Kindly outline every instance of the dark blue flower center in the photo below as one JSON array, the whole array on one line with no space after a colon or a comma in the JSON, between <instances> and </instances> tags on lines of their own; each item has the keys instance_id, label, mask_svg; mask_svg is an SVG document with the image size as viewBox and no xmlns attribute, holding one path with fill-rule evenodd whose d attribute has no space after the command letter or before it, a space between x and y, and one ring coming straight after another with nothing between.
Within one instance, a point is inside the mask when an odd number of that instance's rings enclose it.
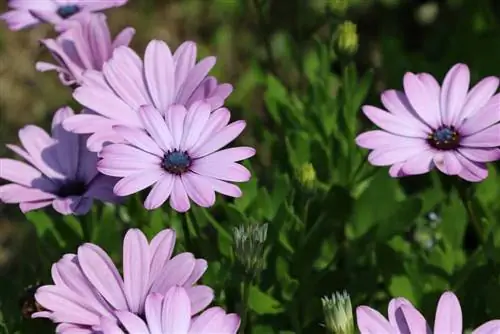
<instances>
[{"instance_id":1,"label":"dark blue flower center","mask_svg":"<svg viewBox=\"0 0 500 334\"><path fill-rule=\"evenodd\" d=\"M442 126L430 133L428 139L429 144L433 147L440 150L450 150L455 149L459 146L460 142L460 135L456 129L452 126Z\"/></svg>"},{"instance_id":2,"label":"dark blue flower center","mask_svg":"<svg viewBox=\"0 0 500 334\"><path fill-rule=\"evenodd\" d=\"M73 181L68 181L60 187L57 193L58 197L64 198L72 196L80 196L84 195L87 190L86 182L75 180Z\"/></svg>"},{"instance_id":3,"label":"dark blue flower center","mask_svg":"<svg viewBox=\"0 0 500 334\"><path fill-rule=\"evenodd\" d=\"M164 156L163 161L163 168L168 172L172 174L180 175L188 171L192 161L188 154L186 152L182 152L177 150L167 152Z\"/></svg>"},{"instance_id":4,"label":"dark blue flower center","mask_svg":"<svg viewBox=\"0 0 500 334\"><path fill-rule=\"evenodd\" d=\"M61 18L66 19L78 13L80 10L79 6L75 5L65 5L58 8L57 13Z\"/></svg>"}]
</instances>

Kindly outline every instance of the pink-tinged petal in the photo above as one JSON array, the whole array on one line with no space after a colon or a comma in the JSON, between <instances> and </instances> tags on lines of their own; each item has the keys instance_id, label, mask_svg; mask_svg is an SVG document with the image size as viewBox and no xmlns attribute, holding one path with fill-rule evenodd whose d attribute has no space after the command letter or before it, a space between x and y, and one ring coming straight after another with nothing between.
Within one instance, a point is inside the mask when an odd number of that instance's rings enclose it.
<instances>
[{"instance_id":1,"label":"pink-tinged petal","mask_svg":"<svg viewBox=\"0 0 500 334\"><path fill-rule=\"evenodd\" d=\"M100 71L88 69L83 73L82 77L82 81L81 85L88 88L92 88L96 89L103 90L114 95L116 94L108 84L102 72ZM96 114L93 111L92 114ZM86 109L89 110L91 109Z\"/></svg>"},{"instance_id":2,"label":"pink-tinged petal","mask_svg":"<svg viewBox=\"0 0 500 334\"><path fill-rule=\"evenodd\" d=\"M402 313L402 315L405 319L409 330L408 334L415 333L421 333L423 334L428 333L432 333L425 319L419 311L411 305L405 304L399 307ZM440 333L439 331L435 333Z\"/></svg>"},{"instance_id":3,"label":"pink-tinged petal","mask_svg":"<svg viewBox=\"0 0 500 334\"><path fill-rule=\"evenodd\" d=\"M207 57L202 60L191 69L186 80L182 86L180 87L175 100L178 103L182 104L186 103L195 90L201 83L206 77L210 70L212 69L216 62L216 57Z\"/></svg>"},{"instance_id":4,"label":"pink-tinged petal","mask_svg":"<svg viewBox=\"0 0 500 334\"><path fill-rule=\"evenodd\" d=\"M403 173L410 175L415 175L424 174L428 172L435 167L434 166L433 159L436 152L432 149L429 148L407 159L404 163L402 167Z\"/></svg>"},{"instance_id":5,"label":"pink-tinged petal","mask_svg":"<svg viewBox=\"0 0 500 334\"><path fill-rule=\"evenodd\" d=\"M128 28L123 29L116 37L112 44L112 48L115 49L121 46L128 46L130 43L136 32L135 28L130 27L126 27Z\"/></svg>"},{"instance_id":6,"label":"pink-tinged petal","mask_svg":"<svg viewBox=\"0 0 500 334\"><path fill-rule=\"evenodd\" d=\"M152 138L144 131L140 129L117 125L112 128L116 133L124 138L126 142L127 142L146 152L148 152L158 157L163 158L164 152Z\"/></svg>"},{"instance_id":7,"label":"pink-tinged petal","mask_svg":"<svg viewBox=\"0 0 500 334\"><path fill-rule=\"evenodd\" d=\"M162 327L163 333L187 334L188 333L191 321L191 310L189 297L183 288L179 287L172 287L166 294L163 301L162 314Z\"/></svg>"},{"instance_id":8,"label":"pink-tinged petal","mask_svg":"<svg viewBox=\"0 0 500 334\"><path fill-rule=\"evenodd\" d=\"M208 207L212 206L215 202L215 193L212 187L210 182L203 176L193 173L186 173L180 176L185 189L189 197L197 204L202 207Z\"/></svg>"},{"instance_id":9,"label":"pink-tinged petal","mask_svg":"<svg viewBox=\"0 0 500 334\"><path fill-rule=\"evenodd\" d=\"M256 152L254 148L248 147L237 147L225 149L215 152L200 159L199 160L207 164L216 163L214 164L230 163L239 161L247 159L255 155Z\"/></svg>"},{"instance_id":10,"label":"pink-tinged petal","mask_svg":"<svg viewBox=\"0 0 500 334\"><path fill-rule=\"evenodd\" d=\"M46 201L54 199L56 196L52 194L44 192L38 189L28 188L21 185L15 184L8 184L0 186L0 201L11 204L13 203L32 202Z\"/></svg>"},{"instance_id":11,"label":"pink-tinged petal","mask_svg":"<svg viewBox=\"0 0 500 334\"><path fill-rule=\"evenodd\" d=\"M440 126L441 120L439 105L439 97L435 95L435 91L432 87L428 87L428 84L424 83L418 76L412 73L406 73L404 77L404 89L407 97L414 109L422 120L432 128L436 128Z\"/></svg>"},{"instance_id":12,"label":"pink-tinged petal","mask_svg":"<svg viewBox=\"0 0 500 334\"><path fill-rule=\"evenodd\" d=\"M205 162L203 158L194 161L190 169L194 172L201 175L226 181L237 182L245 182L249 180L251 176L250 171L245 167L237 163L224 163L220 165L216 163L210 162Z\"/></svg>"},{"instance_id":13,"label":"pink-tinged petal","mask_svg":"<svg viewBox=\"0 0 500 334\"><path fill-rule=\"evenodd\" d=\"M58 325L57 326L55 332L57 334L91 334L94 332L90 329L85 327L67 323L62 323Z\"/></svg>"},{"instance_id":14,"label":"pink-tinged petal","mask_svg":"<svg viewBox=\"0 0 500 334\"><path fill-rule=\"evenodd\" d=\"M145 313L148 324L149 329L151 334L165 334L162 331L162 304L164 299L162 294L154 293L150 293L146 299L145 306Z\"/></svg>"},{"instance_id":15,"label":"pink-tinged petal","mask_svg":"<svg viewBox=\"0 0 500 334\"><path fill-rule=\"evenodd\" d=\"M457 149L459 153L468 159L473 161L480 162L489 162L496 161L500 159L500 148L473 148L463 147Z\"/></svg>"},{"instance_id":16,"label":"pink-tinged petal","mask_svg":"<svg viewBox=\"0 0 500 334\"><path fill-rule=\"evenodd\" d=\"M210 182L214 190L215 191L221 194L228 196L237 198L242 196L242 192L240 188L237 186L231 183L226 182L218 179L207 177L206 177Z\"/></svg>"},{"instance_id":17,"label":"pink-tinged petal","mask_svg":"<svg viewBox=\"0 0 500 334\"><path fill-rule=\"evenodd\" d=\"M236 314L232 313L234 314L227 314L224 319L223 323L221 325L221 330L223 333L230 334L236 334L240 326L241 321L240 317Z\"/></svg>"},{"instance_id":18,"label":"pink-tinged petal","mask_svg":"<svg viewBox=\"0 0 500 334\"><path fill-rule=\"evenodd\" d=\"M394 178L397 178L402 177L407 175L408 174L404 173L403 169L402 169L405 163L406 162L400 162L392 165L389 169L389 175Z\"/></svg>"},{"instance_id":19,"label":"pink-tinged petal","mask_svg":"<svg viewBox=\"0 0 500 334\"><path fill-rule=\"evenodd\" d=\"M115 95L110 92L96 88L90 87L84 85L76 89L73 94L74 99L84 106L95 111L100 114L107 117L120 122L122 124L134 127L140 126L140 121L133 109Z\"/></svg>"},{"instance_id":20,"label":"pink-tinged petal","mask_svg":"<svg viewBox=\"0 0 500 334\"><path fill-rule=\"evenodd\" d=\"M82 270L86 277L107 301L117 310L127 310L128 307L124 291L123 281L111 259L99 246L87 243L78 248L78 261Z\"/></svg>"},{"instance_id":21,"label":"pink-tinged petal","mask_svg":"<svg viewBox=\"0 0 500 334\"><path fill-rule=\"evenodd\" d=\"M166 172L159 167L157 169L147 170L132 174L122 179L115 185L114 190L115 194L119 196L127 196L140 191L150 186L155 183L159 180L166 175Z\"/></svg>"},{"instance_id":22,"label":"pink-tinged petal","mask_svg":"<svg viewBox=\"0 0 500 334\"><path fill-rule=\"evenodd\" d=\"M53 71L51 70L60 71L65 71L65 69L64 69L60 66L45 62L37 62L35 65L35 69L40 72Z\"/></svg>"},{"instance_id":23,"label":"pink-tinged petal","mask_svg":"<svg viewBox=\"0 0 500 334\"><path fill-rule=\"evenodd\" d=\"M119 179L101 174L96 176L90 184L88 189L85 195L86 197L98 199L105 202L115 203L117 204L121 202L121 198L113 193L113 189L118 180Z\"/></svg>"},{"instance_id":24,"label":"pink-tinged petal","mask_svg":"<svg viewBox=\"0 0 500 334\"><path fill-rule=\"evenodd\" d=\"M148 105L149 106L144 106L139 109L139 115L141 119L143 125L149 134L160 148L165 152L172 150L175 148L173 135L170 130L165 121L157 109L152 106Z\"/></svg>"},{"instance_id":25,"label":"pink-tinged petal","mask_svg":"<svg viewBox=\"0 0 500 334\"><path fill-rule=\"evenodd\" d=\"M160 274L165 272L163 269L165 265L172 255L173 251L175 245L176 235L175 231L170 229L166 229L157 234L152 240L150 246L151 261L150 274L150 283L153 283Z\"/></svg>"},{"instance_id":26,"label":"pink-tinged petal","mask_svg":"<svg viewBox=\"0 0 500 334\"><path fill-rule=\"evenodd\" d=\"M436 313L434 325L434 333L462 333L462 312L459 301L455 294L451 292L446 292L441 295L438 303Z\"/></svg>"},{"instance_id":27,"label":"pink-tinged petal","mask_svg":"<svg viewBox=\"0 0 500 334\"><path fill-rule=\"evenodd\" d=\"M0 20L5 21L11 31L18 31L23 29L40 23L39 19L30 14L30 12L23 10L12 10L7 12L0 15Z\"/></svg>"},{"instance_id":28,"label":"pink-tinged petal","mask_svg":"<svg viewBox=\"0 0 500 334\"><path fill-rule=\"evenodd\" d=\"M23 185L29 187L33 186L33 183L42 178L44 176L38 170L25 163L11 159L0 158L0 178L5 180Z\"/></svg>"},{"instance_id":29,"label":"pink-tinged petal","mask_svg":"<svg viewBox=\"0 0 500 334\"><path fill-rule=\"evenodd\" d=\"M463 121L472 116L484 107L497 90L499 85L499 79L495 77L486 77L476 84L470 91L468 95L460 117L460 121Z\"/></svg>"},{"instance_id":30,"label":"pink-tinged petal","mask_svg":"<svg viewBox=\"0 0 500 334\"><path fill-rule=\"evenodd\" d=\"M368 131L361 134L356 137L356 144L363 148L372 149L388 149L400 147L421 146L425 141L424 139L418 138L405 137L393 134L385 131L379 130L371 130L373 131Z\"/></svg>"},{"instance_id":31,"label":"pink-tinged petal","mask_svg":"<svg viewBox=\"0 0 500 334\"><path fill-rule=\"evenodd\" d=\"M158 167L161 163L158 158L142 151L138 150L139 154L134 158L127 156L108 155L104 152L102 156L103 158L98 162L97 167L100 172L106 175L117 177L125 177L145 171L158 169ZM115 144L105 147L105 149L114 145L123 145L121 144ZM145 159L140 159L144 157Z\"/></svg>"},{"instance_id":32,"label":"pink-tinged petal","mask_svg":"<svg viewBox=\"0 0 500 334\"><path fill-rule=\"evenodd\" d=\"M21 212L25 214L25 213L43 208L48 206L52 204L52 200L50 200L48 201L28 202L20 203L19 206ZM1 201L1 197L0 199Z\"/></svg>"},{"instance_id":33,"label":"pink-tinged petal","mask_svg":"<svg viewBox=\"0 0 500 334\"><path fill-rule=\"evenodd\" d=\"M151 102L143 78L142 65L138 56L133 50L127 47L120 47L114 50L112 58L108 62L103 65L103 72L106 80L120 98L128 104L133 110L137 110L140 106L152 103Z\"/></svg>"},{"instance_id":34,"label":"pink-tinged petal","mask_svg":"<svg viewBox=\"0 0 500 334\"><path fill-rule=\"evenodd\" d=\"M492 320L485 323L473 331L472 334L499 334L500 332L500 320Z\"/></svg>"},{"instance_id":35,"label":"pink-tinged petal","mask_svg":"<svg viewBox=\"0 0 500 334\"><path fill-rule=\"evenodd\" d=\"M184 286L187 288L192 285L196 283L202 276L208 268L208 264L206 260L202 259L196 259L195 265L193 271L188 279L185 283Z\"/></svg>"},{"instance_id":36,"label":"pink-tinged petal","mask_svg":"<svg viewBox=\"0 0 500 334\"><path fill-rule=\"evenodd\" d=\"M109 0L105 1L89 1L81 2L85 9L93 12L115 7L119 7L122 6L128 2L128 0Z\"/></svg>"},{"instance_id":37,"label":"pink-tinged petal","mask_svg":"<svg viewBox=\"0 0 500 334\"><path fill-rule=\"evenodd\" d=\"M74 115L74 111L69 107L64 107L55 112L52 122L52 137L58 141L56 148L56 153L60 167L61 167L64 174L70 177L76 176L79 163L79 151L80 147L79 143L80 137L73 133L69 132L63 128L62 124L65 120Z\"/></svg>"},{"instance_id":38,"label":"pink-tinged petal","mask_svg":"<svg viewBox=\"0 0 500 334\"><path fill-rule=\"evenodd\" d=\"M474 162L466 158L460 154L457 154L457 157L463 167L459 175L462 178L468 181L473 182L479 182L485 179L488 175L488 169L484 163Z\"/></svg>"},{"instance_id":39,"label":"pink-tinged petal","mask_svg":"<svg viewBox=\"0 0 500 334\"><path fill-rule=\"evenodd\" d=\"M112 158L126 160L130 160L139 159L147 163L160 163L161 159L154 155L148 153L129 144L121 143L119 144L112 144L104 147L100 153L100 158Z\"/></svg>"},{"instance_id":40,"label":"pink-tinged petal","mask_svg":"<svg viewBox=\"0 0 500 334\"><path fill-rule=\"evenodd\" d=\"M189 152L193 158L199 158L212 153L222 148L231 142L237 137L239 136L246 126L246 121L236 121L221 130L213 135L211 139L208 139L205 143Z\"/></svg>"},{"instance_id":41,"label":"pink-tinged petal","mask_svg":"<svg viewBox=\"0 0 500 334\"><path fill-rule=\"evenodd\" d=\"M396 332L391 326L389 322L377 311L369 307L365 306L359 306L356 310L357 324L359 331L363 334L382 334L380 333L389 334L396 334Z\"/></svg>"},{"instance_id":42,"label":"pink-tinged petal","mask_svg":"<svg viewBox=\"0 0 500 334\"><path fill-rule=\"evenodd\" d=\"M188 196L184 187L184 185L180 177L175 177L174 182L172 193L170 197L170 204L173 209L179 212L187 212L190 208L190 204Z\"/></svg>"},{"instance_id":43,"label":"pink-tinged petal","mask_svg":"<svg viewBox=\"0 0 500 334\"><path fill-rule=\"evenodd\" d=\"M79 296L70 290L56 286L50 285L46 286L43 286L38 289L35 295L36 301L46 309L50 310L58 314L66 320L65 322L70 322L88 325L94 325L99 324L99 315L94 311L85 303L85 299Z\"/></svg>"},{"instance_id":44,"label":"pink-tinged petal","mask_svg":"<svg viewBox=\"0 0 500 334\"><path fill-rule=\"evenodd\" d=\"M462 168L462 164L460 162L457 157L457 153L450 151L444 151L442 152L437 152L434 156L433 161L437 168L442 172L448 175L455 175L459 174Z\"/></svg>"},{"instance_id":45,"label":"pink-tinged petal","mask_svg":"<svg viewBox=\"0 0 500 334\"><path fill-rule=\"evenodd\" d=\"M97 153L101 151L103 147L109 144L118 143L124 143L124 138L115 133L113 129L110 128L106 131L102 131L92 134L87 140L86 144L88 149L92 152Z\"/></svg>"},{"instance_id":46,"label":"pink-tinged petal","mask_svg":"<svg viewBox=\"0 0 500 334\"><path fill-rule=\"evenodd\" d=\"M482 131L466 137L462 138L460 142L461 146L483 148L500 146L500 124L496 124Z\"/></svg>"},{"instance_id":47,"label":"pink-tinged petal","mask_svg":"<svg viewBox=\"0 0 500 334\"><path fill-rule=\"evenodd\" d=\"M225 318L225 312L222 308L218 307L212 307L201 313L193 322L190 329L190 333L224 333L220 330Z\"/></svg>"},{"instance_id":48,"label":"pink-tinged petal","mask_svg":"<svg viewBox=\"0 0 500 334\"><path fill-rule=\"evenodd\" d=\"M124 334L124 333L120 328L116 321L117 320L113 320L106 317L102 317L100 321L100 328L102 332L102 334Z\"/></svg>"},{"instance_id":49,"label":"pink-tinged petal","mask_svg":"<svg viewBox=\"0 0 500 334\"><path fill-rule=\"evenodd\" d=\"M401 309L402 305L406 305L409 307L414 307L409 301L404 298L395 298L390 301L388 308L388 316L390 324L394 327L398 329L400 333L406 333L410 334L410 330L409 330L407 321Z\"/></svg>"},{"instance_id":50,"label":"pink-tinged petal","mask_svg":"<svg viewBox=\"0 0 500 334\"><path fill-rule=\"evenodd\" d=\"M156 107L163 112L174 102L175 86L175 69L173 56L169 48L165 42L157 40L152 40L147 46L144 57L144 72L150 95Z\"/></svg>"},{"instance_id":51,"label":"pink-tinged petal","mask_svg":"<svg viewBox=\"0 0 500 334\"><path fill-rule=\"evenodd\" d=\"M386 131L403 136L410 137L423 138L427 138L427 136L431 131L429 127L423 123L410 123L406 121L406 118L395 116L381 109L375 107L369 106L364 106L362 109L365 115L376 125Z\"/></svg>"},{"instance_id":52,"label":"pink-tinged petal","mask_svg":"<svg viewBox=\"0 0 500 334\"><path fill-rule=\"evenodd\" d=\"M470 77L470 73L468 67L464 64L457 64L451 68L446 75L442 86L440 104L444 124L457 125L461 112L466 100L469 87Z\"/></svg>"},{"instance_id":53,"label":"pink-tinged petal","mask_svg":"<svg viewBox=\"0 0 500 334\"><path fill-rule=\"evenodd\" d=\"M432 98L436 100L439 104L440 94L441 89L440 85L436 79L431 74L425 73L419 73L417 75L419 79L426 87L428 92ZM438 106L439 109L439 105Z\"/></svg>"},{"instance_id":54,"label":"pink-tinged petal","mask_svg":"<svg viewBox=\"0 0 500 334\"><path fill-rule=\"evenodd\" d=\"M144 207L149 210L152 210L158 208L165 203L165 202L169 197L172 191L174 182L174 178L171 174L165 173L165 175L153 186L144 203Z\"/></svg>"},{"instance_id":55,"label":"pink-tinged petal","mask_svg":"<svg viewBox=\"0 0 500 334\"><path fill-rule=\"evenodd\" d=\"M465 136L471 135L480 131L500 121L500 94L495 96L480 110L475 113L466 120L463 123L459 129L460 135Z\"/></svg>"},{"instance_id":56,"label":"pink-tinged petal","mask_svg":"<svg viewBox=\"0 0 500 334\"><path fill-rule=\"evenodd\" d=\"M213 138L213 136L228 125L231 115L228 109L224 108L220 108L212 112L209 119L206 124L203 131L194 146L188 150L189 152L197 150L207 142Z\"/></svg>"},{"instance_id":57,"label":"pink-tinged petal","mask_svg":"<svg viewBox=\"0 0 500 334\"><path fill-rule=\"evenodd\" d=\"M187 111L185 107L181 105L174 105L169 108L165 114L165 119L172 135L174 148L179 148L182 140L184 129L184 121L187 115Z\"/></svg>"},{"instance_id":58,"label":"pink-tinged petal","mask_svg":"<svg viewBox=\"0 0 500 334\"><path fill-rule=\"evenodd\" d=\"M112 53L110 32L108 27L106 15L102 14L95 14L89 16L88 22L85 26L85 31L92 57L93 63L93 68L100 70L104 62L108 61Z\"/></svg>"},{"instance_id":59,"label":"pink-tinged petal","mask_svg":"<svg viewBox=\"0 0 500 334\"><path fill-rule=\"evenodd\" d=\"M150 333L147 326L142 319L133 313L125 311L117 311L116 315L125 329L126 329L128 333L146 334Z\"/></svg>"},{"instance_id":60,"label":"pink-tinged petal","mask_svg":"<svg viewBox=\"0 0 500 334\"><path fill-rule=\"evenodd\" d=\"M202 101L197 101L190 107L187 113L185 120L184 126L184 130L180 147L181 150L189 150L196 143L203 131L212 111L210 105Z\"/></svg>"},{"instance_id":61,"label":"pink-tinged petal","mask_svg":"<svg viewBox=\"0 0 500 334\"><path fill-rule=\"evenodd\" d=\"M71 81L81 81L83 73L85 66L81 61L78 52L75 48L75 43L72 41L73 37L66 34L64 34L59 37L60 42L53 39L44 39L39 42L46 47L53 57L66 72L71 79ZM64 44L61 42L64 41Z\"/></svg>"},{"instance_id":62,"label":"pink-tinged petal","mask_svg":"<svg viewBox=\"0 0 500 334\"><path fill-rule=\"evenodd\" d=\"M160 275L156 279L151 288L151 292L156 292L164 294L173 286L183 286L190 276L195 266L195 259L192 253L180 253L167 262L163 268Z\"/></svg>"},{"instance_id":63,"label":"pink-tinged petal","mask_svg":"<svg viewBox=\"0 0 500 334\"><path fill-rule=\"evenodd\" d=\"M182 84L183 84L188 77L188 74L195 65L197 52L196 43L188 41L181 44L174 53L173 59L175 66L175 83L176 87L175 92L177 92Z\"/></svg>"},{"instance_id":64,"label":"pink-tinged petal","mask_svg":"<svg viewBox=\"0 0 500 334\"><path fill-rule=\"evenodd\" d=\"M92 207L93 201L91 198L75 196L72 196L64 198L58 198L53 201L52 205L54 209L58 212L63 215L68 215L72 214L77 215L84 215L88 213Z\"/></svg>"},{"instance_id":65,"label":"pink-tinged petal","mask_svg":"<svg viewBox=\"0 0 500 334\"><path fill-rule=\"evenodd\" d=\"M214 297L214 291L209 287L201 285L189 287L184 286L191 302L191 313L192 315L196 314L206 308L213 301Z\"/></svg>"},{"instance_id":66,"label":"pink-tinged petal","mask_svg":"<svg viewBox=\"0 0 500 334\"><path fill-rule=\"evenodd\" d=\"M387 166L396 163L405 161L427 149L426 144L423 142L415 145L404 147L391 147L378 149L374 150L370 153L368 157L368 161L373 165L378 166Z\"/></svg>"},{"instance_id":67,"label":"pink-tinged petal","mask_svg":"<svg viewBox=\"0 0 500 334\"><path fill-rule=\"evenodd\" d=\"M111 120L100 115L84 114L78 114L63 120L62 126L68 131L81 134L87 134L91 133L98 132L98 129L107 129L112 128L112 126L116 124L116 121Z\"/></svg>"},{"instance_id":68,"label":"pink-tinged petal","mask_svg":"<svg viewBox=\"0 0 500 334\"><path fill-rule=\"evenodd\" d=\"M136 313L142 313L145 299L149 286L149 279L150 257L148 240L140 230L136 229L130 229L125 235L123 247L123 268L125 293L130 311Z\"/></svg>"}]
</instances>

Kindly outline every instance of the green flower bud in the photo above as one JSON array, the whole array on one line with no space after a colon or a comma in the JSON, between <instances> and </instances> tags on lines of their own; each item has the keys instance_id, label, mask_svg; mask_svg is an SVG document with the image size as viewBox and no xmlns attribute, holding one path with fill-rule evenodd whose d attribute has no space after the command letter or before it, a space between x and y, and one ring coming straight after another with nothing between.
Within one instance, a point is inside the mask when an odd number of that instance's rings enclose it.
<instances>
[{"instance_id":1,"label":"green flower bud","mask_svg":"<svg viewBox=\"0 0 500 334\"><path fill-rule=\"evenodd\" d=\"M314 166L310 163L304 163L297 171L296 173L297 179L301 185L305 188L309 190L313 189L317 180L316 173Z\"/></svg>"},{"instance_id":2,"label":"green flower bud","mask_svg":"<svg viewBox=\"0 0 500 334\"><path fill-rule=\"evenodd\" d=\"M354 55L357 51L359 44L359 40L357 32L357 27L352 21L346 21L338 27L337 34L336 47L339 53L344 54L342 55L350 56Z\"/></svg>"},{"instance_id":3,"label":"green flower bud","mask_svg":"<svg viewBox=\"0 0 500 334\"><path fill-rule=\"evenodd\" d=\"M328 6L331 11L335 14L340 16L345 14L349 6L349 1L347 0L328 0Z\"/></svg>"},{"instance_id":4,"label":"green flower bud","mask_svg":"<svg viewBox=\"0 0 500 334\"><path fill-rule=\"evenodd\" d=\"M264 224L254 224L246 226L242 225L233 229L234 250L237 260L242 264L245 269L246 274L251 275L254 277L260 273L264 266L264 246L267 236L268 223Z\"/></svg>"},{"instance_id":5,"label":"green flower bud","mask_svg":"<svg viewBox=\"0 0 500 334\"><path fill-rule=\"evenodd\" d=\"M326 327L329 333L334 334L355 334L352 307L350 297L345 290L341 293L337 292L333 294L331 298L327 297L323 297L322 300L323 310L325 319Z\"/></svg>"}]
</instances>

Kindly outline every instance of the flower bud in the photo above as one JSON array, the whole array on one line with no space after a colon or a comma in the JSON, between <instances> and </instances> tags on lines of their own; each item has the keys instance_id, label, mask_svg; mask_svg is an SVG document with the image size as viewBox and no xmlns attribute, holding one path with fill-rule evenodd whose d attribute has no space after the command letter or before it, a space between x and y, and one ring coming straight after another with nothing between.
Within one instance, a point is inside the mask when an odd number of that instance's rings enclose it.
<instances>
[{"instance_id":1,"label":"flower bud","mask_svg":"<svg viewBox=\"0 0 500 334\"><path fill-rule=\"evenodd\" d=\"M335 14L339 16L340 16L344 15L347 10L349 5L349 1L347 0L328 0L328 8Z\"/></svg>"},{"instance_id":2,"label":"flower bud","mask_svg":"<svg viewBox=\"0 0 500 334\"><path fill-rule=\"evenodd\" d=\"M234 249L237 259L244 267L246 274L251 275L254 277L260 273L264 266L264 244L266 240L268 224L253 224L246 226L242 225L233 229Z\"/></svg>"},{"instance_id":3,"label":"flower bud","mask_svg":"<svg viewBox=\"0 0 500 334\"><path fill-rule=\"evenodd\" d=\"M350 56L354 55L357 51L359 44L359 40L357 32L357 26L353 22L349 21L345 21L345 22L341 24L338 28L337 33L336 48L339 53L346 56Z\"/></svg>"},{"instance_id":4,"label":"flower bud","mask_svg":"<svg viewBox=\"0 0 500 334\"><path fill-rule=\"evenodd\" d=\"M345 290L341 293L335 291L331 298L327 297L323 297L322 300L323 310L325 319L326 327L329 333L336 334L354 334L354 325L352 307L350 297Z\"/></svg>"},{"instance_id":5,"label":"flower bud","mask_svg":"<svg viewBox=\"0 0 500 334\"><path fill-rule=\"evenodd\" d=\"M313 165L310 163L305 163L297 169L296 176L299 182L304 188L308 190L312 190L314 187L317 179L316 176L316 172Z\"/></svg>"}]
</instances>

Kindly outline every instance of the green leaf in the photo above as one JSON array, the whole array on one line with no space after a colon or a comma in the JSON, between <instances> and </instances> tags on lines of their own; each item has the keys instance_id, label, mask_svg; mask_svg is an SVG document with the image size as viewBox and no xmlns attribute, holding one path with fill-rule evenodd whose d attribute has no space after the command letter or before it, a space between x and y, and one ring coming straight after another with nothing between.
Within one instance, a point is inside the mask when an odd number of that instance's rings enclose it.
<instances>
[{"instance_id":1,"label":"green leaf","mask_svg":"<svg viewBox=\"0 0 500 334\"><path fill-rule=\"evenodd\" d=\"M66 244L64 240L56 228L54 223L48 215L44 211L38 210L26 213L26 218L34 225L37 235L40 239L51 240L56 241L58 247L64 248Z\"/></svg>"},{"instance_id":2,"label":"green leaf","mask_svg":"<svg viewBox=\"0 0 500 334\"><path fill-rule=\"evenodd\" d=\"M259 315L270 314L277 314L283 312L283 307L280 302L268 294L262 292L259 288L255 286L250 286L249 302L249 306L253 311Z\"/></svg>"},{"instance_id":3,"label":"green leaf","mask_svg":"<svg viewBox=\"0 0 500 334\"><path fill-rule=\"evenodd\" d=\"M441 223L439 224L439 228L443 237L453 249L458 249L461 247L463 238L467 227L467 213L456 191L452 191L449 202L442 208L441 215Z\"/></svg>"},{"instance_id":4,"label":"green leaf","mask_svg":"<svg viewBox=\"0 0 500 334\"><path fill-rule=\"evenodd\" d=\"M407 276L397 275L393 276L389 285L389 291L392 297L403 297L407 299L413 303L417 303L419 299L412 283Z\"/></svg>"},{"instance_id":5,"label":"green leaf","mask_svg":"<svg viewBox=\"0 0 500 334\"><path fill-rule=\"evenodd\" d=\"M108 204L102 207L101 218L97 224L95 224L92 242L98 245L107 251L113 259L119 259L121 255L122 241L122 226L117 216L116 211L117 207L116 206Z\"/></svg>"},{"instance_id":6,"label":"green leaf","mask_svg":"<svg viewBox=\"0 0 500 334\"><path fill-rule=\"evenodd\" d=\"M410 198L396 205L396 211L388 218L384 219L379 222L376 236L378 241L384 241L388 240L394 236L407 230L410 226L415 224L415 220L420 214L422 207L422 203L420 198Z\"/></svg>"}]
</instances>

